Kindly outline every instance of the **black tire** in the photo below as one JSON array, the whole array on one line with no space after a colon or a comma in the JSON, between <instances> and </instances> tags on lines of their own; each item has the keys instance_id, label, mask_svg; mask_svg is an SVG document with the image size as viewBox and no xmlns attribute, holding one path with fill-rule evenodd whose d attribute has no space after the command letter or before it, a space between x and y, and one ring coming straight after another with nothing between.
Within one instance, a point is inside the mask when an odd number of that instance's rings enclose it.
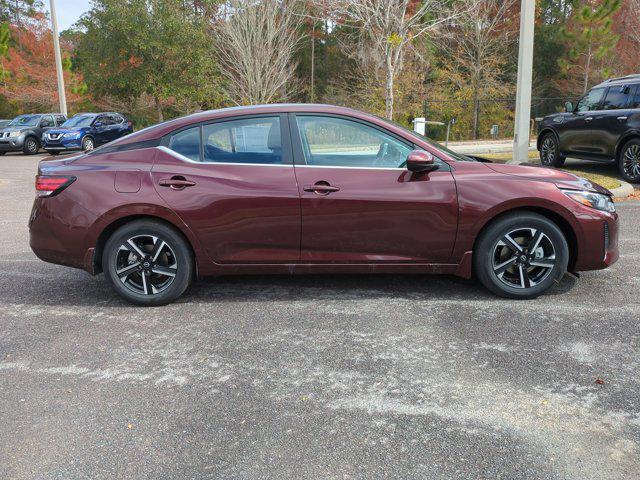
<instances>
[{"instance_id":1,"label":"black tire","mask_svg":"<svg viewBox=\"0 0 640 480\"><path fill-rule=\"evenodd\" d=\"M7 153L5 151L0 151L0 156L3 156Z\"/></svg>"},{"instance_id":2,"label":"black tire","mask_svg":"<svg viewBox=\"0 0 640 480\"><path fill-rule=\"evenodd\" d=\"M624 145L620 152L618 160L618 167L621 175L625 181L632 183L640 183L640 139L632 139Z\"/></svg>"},{"instance_id":3,"label":"black tire","mask_svg":"<svg viewBox=\"0 0 640 480\"><path fill-rule=\"evenodd\" d=\"M40 149L40 143L38 139L34 136L28 136L25 140L23 147L23 153L26 155L32 155L37 154Z\"/></svg>"},{"instance_id":4,"label":"black tire","mask_svg":"<svg viewBox=\"0 0 640 480\"><path fill-rule=\"evenodd\" d=\"M549 132L544 134L540 141L540 160L542 165L548 167L560 167L564 165L566 157L560 154L558 141L556 137L553 133Z\"/></svg>"},{"instance_id":5,"label":"black tire","mask_svg":"<svg viewBox=\"0 0 640 480\"><path fill-rule=\"evenodd\" d=\"M95 141L92 137L88 136L85 136L82 141L81 144L82 151L87 152L93 150L95 147Z\"/></svg>"},{"instance_id":6,"label":"black tire","mask_svg":"<svg viewBox=\"0 0 640 480\"><path fill-rule=\"evenodd\" d=\"M173 228L161 222L150 220L135 220L121 227L113 233L106 243L102 257L102 267L107 279L116 292L131 303L144 306L158 306L170 303L182 295L192 280L194 269L194 262L190 247L182 235ZM154 259L154 245L160 247ZM159 272L168 272L168 276ZM155 237L156 243L152 242Z\"/></svg>"},{"instance_id":7,"label":"black tire","mask_svg":"<svg viewBox=\"0 0 640 480\"><path fill-rule=\"evenodd\" d=\"M569 251L567 242L562 232L554 222L539 214L528 212L515 212L498 218L488 225L476 243L473 256L475 273L485 287L499 296L516 299L530 299L538 297L564 276L567 270ZM507 234L519 245L521 250L508 240ZM528 252L531 247L534 252Z\"/></svg>"}]
</instances>

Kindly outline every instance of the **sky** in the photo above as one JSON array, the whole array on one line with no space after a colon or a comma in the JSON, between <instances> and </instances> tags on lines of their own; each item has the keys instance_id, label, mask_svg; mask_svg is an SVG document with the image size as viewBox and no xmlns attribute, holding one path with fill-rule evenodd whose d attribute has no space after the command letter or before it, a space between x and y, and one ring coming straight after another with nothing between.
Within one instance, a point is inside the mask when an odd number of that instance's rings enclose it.
<instances>
[{"instance_id":1,"label":"sky","mask_svg":"<svg viewBox=\"0 0 640 480\"><path fill-rule=\"evenodd\" d=\"M90 9L90 0L55 0L56 10L58 18L59 31L61 32L71 27L80 17L84 13ZM44 0L43 2L48 12L49 10L49 0Z\"/></svg>"}]
</instances>

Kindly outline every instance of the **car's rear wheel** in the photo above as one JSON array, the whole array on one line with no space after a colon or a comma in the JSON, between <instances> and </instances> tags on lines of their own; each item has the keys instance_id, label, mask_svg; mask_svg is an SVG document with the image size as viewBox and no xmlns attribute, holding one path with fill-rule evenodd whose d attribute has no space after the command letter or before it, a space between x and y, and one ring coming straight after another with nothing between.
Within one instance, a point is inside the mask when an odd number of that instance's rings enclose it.
<instances>
[{"instance_id":1,"label":"car's rear wheel","mask_svg":"<svg viewBox=\"0 0 640 480\"><path fill-rule=\"evenodd\" d=\"M36 137L31 136L26 138L23 147L23 153L26 155L30 155L37 154L40 148L40 143Z\"/></svg>"},{"instance_id":2,"label":"car's rear wheel","mask_svg":"<svg viewBox=\"0 0 640 480\"><path fill-rule=\"evenodd\" d=\"M634 139L625 144L621 151L619 161L619 170L622 176L627 182L636 183L640 183L640 139Z\"/></svg>"},{"instance_id":3,"label":"car's rear wheel","mask_svg":"<svg viewBox=\"0 0 640 480\"><path fill-rule=\"evenodd\" d=\"M556 138L553 133L550 132L545 134L541 140L540 147L540 158L542 166L553 167L561 167L567 158L560 154L559 146Z\"/></svg>"},{"instance_id":4,"label":"car's rear wheel","mask_svg":"<svg viewBox=\"0 0 640 480\"><path fill-rule=\"evenodd\" d=\"M81 146L82 150L86 152L89 151L93 150L95 147L95 142L93 138L88 136L86 136L82 141Z\"/></svg>"},{"instance_id":5,"label":"car's rear wheel","mask_svg":"<svg viewBox=\"0 0 640 480\"><path fill-rule=\"evenodd\" d=\"M520 212L501 217L488 226L479 238L474 251L474 267L476 275L483 285L496 294L507 298L524 299L534 298L543 293L563 277L567 270L569 255L568 244L562 232L555 223L542 215L526 212Z\"/></svg>"},{"instance_id":6,"label":"car's rear wheel","mask_svg":"<svg viewBox=\"0 0 640 480\"><path fill-rule=\"evenodd\" d=\"M190 284L193 274L193 257L189 246L180 233L165 224L150 220L137 220L125 225L114 232L105 245L102 261L103 271L116 292L132 303L145 306L154 306L167 304L178 298Z\"/></svg>"}]
</instances>

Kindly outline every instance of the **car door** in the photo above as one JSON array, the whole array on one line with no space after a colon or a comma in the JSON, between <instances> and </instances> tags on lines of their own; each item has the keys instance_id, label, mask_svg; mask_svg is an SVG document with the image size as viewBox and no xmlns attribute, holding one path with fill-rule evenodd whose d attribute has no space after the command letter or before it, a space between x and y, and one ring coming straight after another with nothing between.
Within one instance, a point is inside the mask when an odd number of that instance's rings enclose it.
<instances>
[{"instance_id":1,"label":"car door","mask_svg":"<svg viewBox=\"0 0 640 480\"><path fill-rule=\"evenodd\" d=\"M109 142L109 130L110 124L107 115L99 115L94 121L92 125L93 127L93 132L92 134L98 144L103 144Z\"/></svg>"},{"instance_id":2,"label":"car door","mask_svg":"<svg viewBox=\"0 0 640 480\"><path fill-rule=\"evenodd\" d=\"M211 259L219 264L284 263L297 263L300 258L300 202L293 164L286 116L273 115L237 117L202 125L192 126L177 132L165 139L156 158L152 171L153 182L159 194L196 234Z\"/></svg>"},{"instance_id":3,"label":"car door","mask_svg":"<svg viewBox=\"0 0 640 480\"><path fill-rule=\"evenodd\" d=\"M632 89L630 85L617 85L608 88L602 103L602 110L595 113L592 125L592 140L594 148L594 153L611 158L615 157L615 149L618 141L626 131L628 127L628 121L633 112L630 104L632 99L633 93Z\"/></svg>"},{"instance_id":4,"label":"car door","mask_svg":"<svg viewBox=\"0 0 640 480\"><path fill-rule=\"evenodd\" d=\"M600 105L605 89L604 87L599 87L591 90L580 99L571 115L567 116L561 126L557 129L559 138L561 151L565 153L582 153L591 154L594 150L592 139L592 124L594 116L599 109Z\"/></svg>"},{"instance_id":5,"label":"car door","mask_svg":"<svg viewBox=\"0 0 640 480\"><path fill-rule=\"evenodd\" d=\"M458 212L456 186L449 165L438 160L439 169L429 173L412 173L405 169L406 159L414 147L411 143L378 126L350 117L310 114L290 114L296 164L295 168L301 200L302 220L301 261L312 263L330 262L335 263L445 263L449 261L455 239Z\"/></svg>"}]
</instances>

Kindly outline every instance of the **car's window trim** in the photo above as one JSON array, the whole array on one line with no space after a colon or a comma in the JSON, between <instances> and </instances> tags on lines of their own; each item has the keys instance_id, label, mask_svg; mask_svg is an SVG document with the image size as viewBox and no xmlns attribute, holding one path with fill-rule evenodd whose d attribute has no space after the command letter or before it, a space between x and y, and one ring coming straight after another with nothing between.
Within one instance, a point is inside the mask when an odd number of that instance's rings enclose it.
<instances>
[{"instance_id":1,"label":"car's window trim","mask_svg":"<svg viewBox=\"0 0 640 480\"><path fill-rule=\"evenodd\" d=\"M372 122L355 117L342 114L303 112L289 112L290 135L292 140L294 156L294 163L297 168L323 168L346 169L371 170L381 170L408 171L406 167L386 167L342 166L308 165L305 157L301 138L296 119L297 116L327 117L356 122L372 128L395 139L409 148L423 150L423 148L401 136ZM434 155L439 166L438 171L451 171L451 166L445 161Z\"/></svg>"},{"instance_id":2,"label":"car's window trim","mask_svg":"<svg viewBox=\"0 0 640 480\"><path fill-rule=\"evenodd\" d=\"M174 157L186 161L187 158L190 163L195 163L213 165L232 165L251 166L258 167L263 166L288 167L293 166L293 154L291 144L289 122L287 114L283 112L276 112L272 113L267 113L242 115L198 122L183 126L172 131L164 135L160 140L159 147L165 147L160 150L165 151L168 150L175 153L180 157ZM273 118L275 117L279 118L281 134L282 156L282 163L278 164L253 163L204 161L204 140L203 131L205 126L226 122L251 119L268 118ZM195 127L199 127L200 131L200 161L194 161L170 149L169 144L171 137L183 131Z\"/></svg>"}]
</instances>

